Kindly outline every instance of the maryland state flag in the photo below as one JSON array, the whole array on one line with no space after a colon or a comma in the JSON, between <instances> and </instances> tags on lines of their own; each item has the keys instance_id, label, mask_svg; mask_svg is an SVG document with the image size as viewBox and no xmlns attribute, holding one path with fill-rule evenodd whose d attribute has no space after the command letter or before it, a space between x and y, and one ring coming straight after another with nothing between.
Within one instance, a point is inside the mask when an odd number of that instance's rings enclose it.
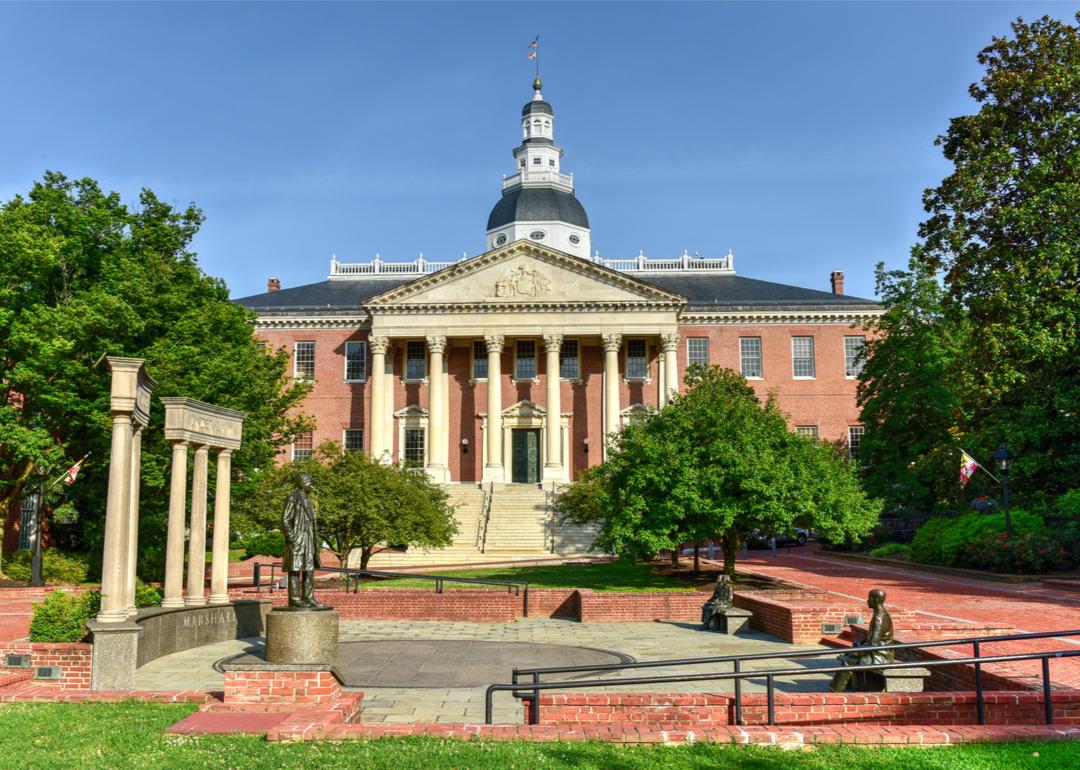
<instances>
[{"instance_id":1,"label":"maryland state flag","mask_svg":"<svg viewBox=\"0 0 1080 770\"><path fill-rule=\"evenodd\" d=\"M964 451L961 449L960 483L962 487L966 487L966 485L979 466L978 462Z\"/></svg>"},{"instance_id":2,"label":"maryland state flag","mask_svg":"<svg viewBox=\"0 0 1080 770\"><path fill-rule=\"evenodd\" d=\"M538 36L529 44L528 59L531 60L535 60L537 57Z\"/></svg>"}]
</instances>

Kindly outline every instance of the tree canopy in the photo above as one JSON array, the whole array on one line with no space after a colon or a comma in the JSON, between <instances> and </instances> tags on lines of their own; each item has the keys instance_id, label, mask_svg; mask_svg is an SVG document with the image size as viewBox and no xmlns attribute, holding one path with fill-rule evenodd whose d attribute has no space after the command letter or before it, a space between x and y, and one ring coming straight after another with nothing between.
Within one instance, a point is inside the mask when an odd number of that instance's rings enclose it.
<instances>
[{"instance_id":1,"label":"tree canopy","mask_svg":"<svg viewBox=\"0 0 1080 770\"><path fill-rule=\"evenodd\" d=\"M135 207L124 205L117 193L104 193L92 179L72 180L51 171L25 197L18 196L0 206L0 515L5 514L27 485L42 475L57 475L85 453L92 453L77 482L65 492L81 515L69 532L76 547L96 547L101 537L110 441L109 376L105 355L144 357L149 372L159 382L143 447L140 546L151 550L160 545L166 516L169 449L162 434L164 412L156 395L183 395L246 411L242 448L234 453L233 464L239 479L234 492L243 497L257 468L271 466L279 447L307 424L292 412L308 388L287 378L288 354L267 351L252 337L252 313L229 301L226 285L202 271L190 246L204 216L196 206L176 210L144 188Z\"/></svg>"},{"instance_id":2,"label":"tree canopy","mask_svg":"<svg viewBox=\"0 0 1080 770\"><path fill-rule=\"evenodd\" d=\"M960 445L984 462L1004 440L1014 457L1014 489L1028 504L1048 503L1080 479L1080 26L1043 16L1034 22L1015 21L1011 37L996 38L977 56L986 73L969 90L979 110L952 120L946 133L936 140L953 169L940 185L925 192L923 202L929 217L919 228L923 243L915 249L909 271L878 276L888 310L880 328L894 340L873 345L861 396L874 484L892 484L891 504L925 506L931 496L940 500L945 479L951 476L954 491Z\"/></svg>"},{"instance_id":3,"label":"tree canopy","mask_svg":"<svg viewBox=\"0 0 1080 770\"><path fill-rule=\"evenodd\" d=\"M307 473L312 479L312 498L317 510L319 536L328 543L343 565L353 549L360 549L360 569L366 569L370 558L381 545L433 548L449 546L457 529L452 509L444 489L431 482L424 470L373 461L361 452L345 452L337 442L328 441L320 445L312 458L297 460L262 473L247 516L259 528L274 529L280 526L282 507L288 494L296 486L298 473Z\"/></svg>"},{"instance_id":4,"label":"tree canopy","mask_svg":"<svg viewBox=\"0 0 1080 770\"><path fill-rule=\"evenodd\" d=\"M762 403L741 375L727 369L692 367L686 378L688 390L652 416L629 425L614 437L609 458L559 494L556 504L564 519L578 524L600 523L597 547L622 554L648 556L689 543L719 538L724 544L725 571L733 575L736 555L747 535L755 530L782 532L797 524L812 527L829 540L867 535L876 523L881 503L866 496L849 462L831 445L793 433L772 396Z\"/></svg>"}]
</instances>

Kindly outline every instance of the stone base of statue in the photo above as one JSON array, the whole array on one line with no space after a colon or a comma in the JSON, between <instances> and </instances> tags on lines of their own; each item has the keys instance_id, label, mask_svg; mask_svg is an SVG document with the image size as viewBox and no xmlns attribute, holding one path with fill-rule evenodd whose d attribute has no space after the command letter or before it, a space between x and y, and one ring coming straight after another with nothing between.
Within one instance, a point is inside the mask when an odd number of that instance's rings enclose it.
<instances>
[{"instance_id":1,"label":"stone base of statue","mask_svg":"<svg viewBox=\"0 0 1080 770\"><path fill-rule=\"evenodd\" d=\"M339 613L329 606L316 609L279 607L269 611L266 620L266 662L278 664L311 664L332 665L336 663L339 637Z\"/></svg>"},{"instance_id":2,"label":"stone base of statue","mask_svg":"<svg viewBox=\"0 0 1080 770\"><path fill-rule=\"evenodd\" d=\"M715 610L711 617L709 629L727 635L734 635L749 630L749 623L752 616L752 611L734 607Z\"/></svg>"}]
</instances>

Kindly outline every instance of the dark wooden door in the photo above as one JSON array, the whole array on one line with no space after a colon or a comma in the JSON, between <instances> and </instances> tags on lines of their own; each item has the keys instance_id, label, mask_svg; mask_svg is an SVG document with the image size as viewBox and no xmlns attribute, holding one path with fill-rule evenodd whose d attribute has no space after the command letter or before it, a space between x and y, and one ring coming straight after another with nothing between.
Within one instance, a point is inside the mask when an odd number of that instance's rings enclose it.
<instances>
[{"instance_id":1,"label":"dark wooden door","mask_svg":"<svg viewBox=\"0 0 1080 770\"><path fill-rule=\"evenodd\" d=\"M513 429L512 434L512 483L538 483L540 479L540 429Z\"/></svg>"}]
</instances>

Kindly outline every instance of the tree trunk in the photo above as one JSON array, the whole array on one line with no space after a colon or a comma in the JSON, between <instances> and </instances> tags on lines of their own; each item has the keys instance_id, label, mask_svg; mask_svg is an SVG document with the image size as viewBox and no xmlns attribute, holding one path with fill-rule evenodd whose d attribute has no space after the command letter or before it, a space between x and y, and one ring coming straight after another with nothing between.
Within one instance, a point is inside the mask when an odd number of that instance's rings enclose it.
<instances>
[{"instance_id":1,"label":"tree trunk","mask_svg":"<svg viewBox=\"0 0 1080 770\"><path fill-rule=\"evenodd\" d=\"M741 544L739 534L733 531L727 531L722 538L722 543L724 559L723 573L734 579L737 554Z\"/></svg>"},{"instance_id":2,"label":"tree trunk","mask_svg":"<svg viewBox=\"0 0 1080 770\"><path fill-rule=\"evenodd\" d=\"M700 570L700 544L696 542L694 543L693 560L693 572L695 576L699 574Z\"/></svg>"}]
</instances>

